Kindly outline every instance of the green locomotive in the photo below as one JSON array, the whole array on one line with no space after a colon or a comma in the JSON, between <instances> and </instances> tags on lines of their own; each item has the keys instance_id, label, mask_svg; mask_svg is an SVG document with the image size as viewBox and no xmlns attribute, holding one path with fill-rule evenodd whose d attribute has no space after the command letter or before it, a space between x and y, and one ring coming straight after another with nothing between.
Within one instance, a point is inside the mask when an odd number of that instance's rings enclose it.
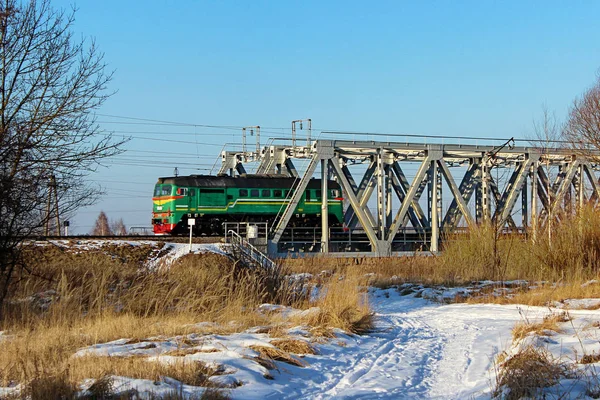
<instances>
[{"instance_id":1,"label":"green locomotive","mask_svg":"<svg viewBox=\"0 0 600 400\"><path fill-rule=\"evenodd\" d=\"M188 231L187 218L195 218L194 234L223 235L223 222L262 222L273 223L278 215L284 211L291 198L290 190L299 183L299 179L269 175L244 175L235 177L225 176L195 175L159 178L154 190L152 223L155 234L180 234ZM322 197L321 180L311 179L301 197L290 223L294 226L320 226L321 203ZM334 181L328 181L328 198L329 220L332 225L343 224L343 202L340 185Z\"/></svg>"}]
</instances>

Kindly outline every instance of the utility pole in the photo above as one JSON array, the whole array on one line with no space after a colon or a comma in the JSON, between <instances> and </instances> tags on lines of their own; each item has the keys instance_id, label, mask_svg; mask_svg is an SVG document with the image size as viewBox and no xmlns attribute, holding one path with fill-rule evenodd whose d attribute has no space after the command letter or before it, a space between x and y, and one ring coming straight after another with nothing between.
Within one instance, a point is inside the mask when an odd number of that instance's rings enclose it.
<instances>
[{"instance_id":1,"label":"utility pole","mask_svg":"<svg viewBox=\"0 0 600 400\"><path fill-rule=\"evenodd\" d=\"M46 209L46 215L45 236L48 236L50 231L51 209L54 208L55 220L56 228L55 226L57 236L61 236L61 231L59 211L58 196L56 178L54 174L52 174L49 179L48 188L48 201ZM53 195L54 197L54 203L53 200ZM51 206L54 205L54 207Z\"/></svg>"}]
</instances>

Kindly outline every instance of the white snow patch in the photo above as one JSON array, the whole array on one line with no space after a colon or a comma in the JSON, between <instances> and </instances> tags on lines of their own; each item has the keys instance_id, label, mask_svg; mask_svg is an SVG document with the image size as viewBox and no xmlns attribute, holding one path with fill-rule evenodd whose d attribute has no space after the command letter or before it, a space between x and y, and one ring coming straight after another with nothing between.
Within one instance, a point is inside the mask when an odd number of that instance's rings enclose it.
<instances>
[{"instance_id":1,"label":"white snow patch","mask_svg":"<svg viewBox=\"0 0 600 400\"><path fill-rule=\"evenodd\" d=\"M192 244L191 251L190 250L190 245L181 243L165 243L165 244L162 250L168 253L159 258L151 261L147 264L148 268L153 269L166 267L170 266L173 262L187 254L198 254L210 252L223 255L227 255L227 249L229 245L220 243L214 244Z\"/></svg>"},{"instance_id":2,"label":"white snow patch","mask_svg":"<svg viewBox=\"0 0 600 400\"><path fill-rule=\"evenodd\" d=\"M531 333L511 346L507 351L508 357L512 357L520 351L530 346L543 349L549 353L552 359L566 367L564 376L553 386L541 389L536 394L536 398L549 398L572 399L591 398L587 390L600 392L600 383L597 376L600 371L600 361L588 363L579 363L584 356L600 356L600 312L596 310L571 310L565 314L570 320L559 324L560 331L545 330L539 334ZM540 310L535 317L527 316L523 317L530 323L540 322L544 317L551 314L562 313L565 311L547 308L544 310Z\"/></svg>"},{"instance_id":3,"label":"white snow patch","mask_svg":"<svg viewBox=\"0 0 600 400\"><path fill-rule=\"evenodd\" d=\"M600 298L588 298L586 299L567 299L560 302L555 302L552 304L554 307L566 309L596 309L600 308Z\"/></svg>"}]
</instances>

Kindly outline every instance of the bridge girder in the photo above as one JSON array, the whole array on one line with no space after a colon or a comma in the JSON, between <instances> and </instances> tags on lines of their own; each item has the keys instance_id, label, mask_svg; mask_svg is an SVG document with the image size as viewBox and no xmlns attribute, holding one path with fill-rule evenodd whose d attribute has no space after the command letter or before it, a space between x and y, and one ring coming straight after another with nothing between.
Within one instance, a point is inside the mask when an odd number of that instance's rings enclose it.
<instances>
[{"instance_id":1,"label":"bridge girder","mask_svg":"<svg viewBox=\"0 0 600 400\"><path fill-rule=\"evenodd\" d=\"M542 149L535 147L498 148L493 146L359 141L317 140L310 146L271 146L264 149L258 173L281 173L299 178L292 195L273 228L272 242L277 245L309 181L320 166L322 179L331 176L341 185L346 205L344 220L348 229L364 232L368 238L373 254L383 256L392 254L394 240L399 231L410 226L430 232L430 251L438 251L440 235L451 233L463 227L470 227L480 223L493 223L500 229L525 230L533 233L550 219L558 219L565 205L580 207L585 203L597 204L600 199L600 186L595 172L597 165L568 149ZM450 196L450 203L444 214L441 208L443 180ZM302 174L298 174L293 159L310 159L308 167ZM327 249L327 229L322 229L321 249ZM406 174L408 163L417 168L411 181ZM516 222L514 216L521 213L521 227ZM327 212L322 212L323 223L327 226ZM426 203L420 199L428 186ZM369 204L374 202L376 213L371 212ZM243 163L243 158L233 158L236 164ZM323 210L327 209L327 199L323 197ZM233 166L231 157L224 161Z\"/></svg>"}]
</instances>

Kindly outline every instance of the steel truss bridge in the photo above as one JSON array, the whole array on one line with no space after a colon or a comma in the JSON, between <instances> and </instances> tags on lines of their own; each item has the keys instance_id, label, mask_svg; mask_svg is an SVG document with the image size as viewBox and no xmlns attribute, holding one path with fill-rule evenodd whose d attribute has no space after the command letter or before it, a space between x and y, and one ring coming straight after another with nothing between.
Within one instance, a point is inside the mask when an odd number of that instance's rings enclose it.
<instances>
[{"instance_id":1,"label":"steel truss bridge","mask_svg":"<svg viewBox=\"0 0 600 400\"><path fill-rule=\"evenodd\" d=\"M256 174L282 174L297 178L294 189L270 230L268 238L270 255L280 255L291 252L324 253L339 255L390 256L418 250L437 252L445 235L484 223L492 223L499 229L523 232L534 235L551 220L560 219L564 212L572 212L585 203L597 203L600 198L600 187L596 173L598 168L594 161L567 149L540 147L516 147L506 143L500 146L335 140L317 140L303 145L269 145L255 152L241 152L223 151L220 173L237 174L246 173L245 165L250 162L258 163ZM322 202L321 227L329 227L327 207L328 178L336 180L342 187L345 204L345 228L292 228L288 225L310 179L317 175L322 179ZM296 166L301 159L306 168L300 173Z\"/></svg>"}]
</instances>

